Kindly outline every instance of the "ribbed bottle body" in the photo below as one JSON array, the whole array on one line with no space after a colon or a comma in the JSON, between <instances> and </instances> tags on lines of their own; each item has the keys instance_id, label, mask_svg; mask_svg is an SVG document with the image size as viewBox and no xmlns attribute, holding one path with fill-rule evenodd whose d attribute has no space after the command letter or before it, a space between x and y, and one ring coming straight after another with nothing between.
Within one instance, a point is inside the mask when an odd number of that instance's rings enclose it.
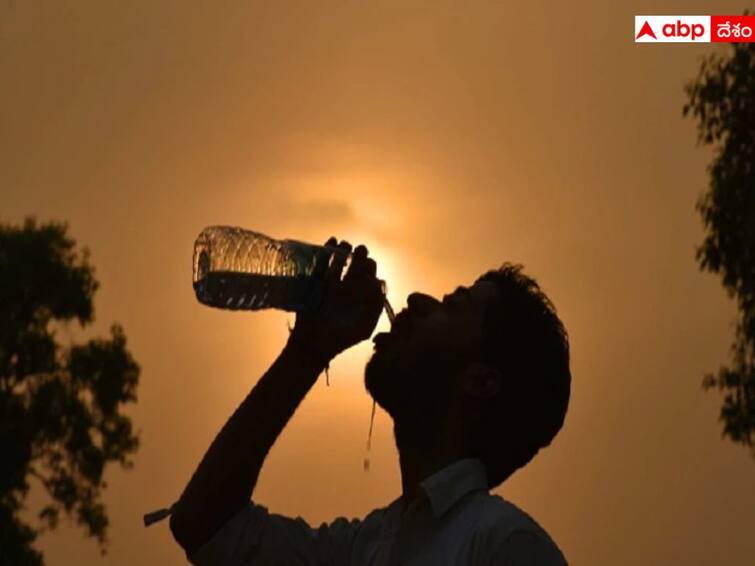
<instances>
[{"instance_id":1,"label":"ribbed bottle body","mask_svg":"<svg viewBox=\"0 0 755 566\"><path fill-rule=\"evenodd\" d=\"M322 299L325 272L336 255L345 253L334 247L318 246L292 240L276 240L259 233L235 227L223 226L211 226L202 231L195 242L193 262L193 283L197 299L204 304L219 308L237 310L254 310L273 308L296 312L311 310L317 307Z\"/></svg>"}]
</instances>

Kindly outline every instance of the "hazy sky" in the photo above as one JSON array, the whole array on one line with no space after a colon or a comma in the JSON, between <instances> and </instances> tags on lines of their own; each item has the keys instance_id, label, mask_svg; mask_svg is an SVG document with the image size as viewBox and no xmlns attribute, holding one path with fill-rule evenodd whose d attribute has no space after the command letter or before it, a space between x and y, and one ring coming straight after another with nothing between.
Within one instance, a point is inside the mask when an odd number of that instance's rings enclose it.
<instances>
[{"instance_id":1,"label":"hazy sky","mask_svg":"<svg viewBox=\"0 0 755 566\"><path fill-rule=\"evenodd\" d=\"M110 551L104 559L81 531L65 526L40 540L50 566L183 564L183 555L165 523L144 530L141 515L175 500L217 430L272 361L286 339L287 314L223 312L202 306L193 297L190 265L193 240L204 226L219 223L249 227L276 236L321 242L332 234L369 245L390 285L390 299L399 309L412 289L442 294L506 260L521 262L549 293L571 334L573 394L564 429L551 447L496 491L527 510L550 532L572 564L751 564L755 555L755 463L744 450L721 439L717 395L701 390L702 376L726 360L735 312L715 277L698 273L693 252L703 232L693 203L705 186L710 151L695 147L695 125L681 116L684 82L694 77L708 45L634 45L633 14L740 14L744 5L731 2L448 3L444 2L137 2L1 0L0 5L0 222L20 222L26 214L70 221L72 235L90 248L102 287L96 298L97 333L119 320L143 371L133 418L143 440L132 471L109 470ZM302 516L315 523L341 515L359 516L396 498L400 485L390 421L382 412L377 417L370 473L362 471L370 408L361 375L371 347L364 344L334 361L329 387L318 383L272 451L254 498L277 512Z\"/></svg>"}]
</instances>

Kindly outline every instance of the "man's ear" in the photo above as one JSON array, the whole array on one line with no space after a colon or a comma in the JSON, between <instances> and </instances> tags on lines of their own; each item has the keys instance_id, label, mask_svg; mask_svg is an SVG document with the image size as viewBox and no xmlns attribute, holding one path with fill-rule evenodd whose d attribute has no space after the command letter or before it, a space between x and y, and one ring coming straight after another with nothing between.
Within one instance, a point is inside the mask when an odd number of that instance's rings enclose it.
<instances>
[{"instance_id":1,"label":"man's ear","mask_svg":"<svg viewBox=\"0 0 755 566\"><path fill-rule=\"evenodd\" d=\"M471 400L488 400L492 399L498 395L502 387L502 376L500 370L490 365L479 362L475 362L467 366L463 371L460 378L459 383L460 390L463 396Z\"/></svg>"}]
</instances>

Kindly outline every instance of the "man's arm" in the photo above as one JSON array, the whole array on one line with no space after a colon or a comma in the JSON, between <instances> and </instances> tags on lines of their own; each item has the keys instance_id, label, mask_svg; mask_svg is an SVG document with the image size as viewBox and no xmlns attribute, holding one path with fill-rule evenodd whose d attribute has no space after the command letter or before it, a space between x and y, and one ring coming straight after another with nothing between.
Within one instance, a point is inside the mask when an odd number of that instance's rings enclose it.
<instances>
[{"instance_id":1,"label":"man's arm","mask_svg":"<svg viewBox=\"0 0 755 566\"><path fill-rule=\"evenodd\" d=\"M282 352L225 424L207 451L172 512L170 526L173 535L188 555L192 555L204 544L236 513L248 504L264 461L274 442L322 371L337 354L371 335L382 310L382 284L375 276L375 262L368 258L366 248L359 246L354 252L349 270L341 281L340 275L343 265L332 265L329 272L323 304L316 312L297 315L296 324ZM341 246L347 253L352 248L342 241ZM336 245L332 238L327 245Z\"/></svg>"},{"instance_id":2,"label":"man's arm","mask_svg":"<svg viewBox=\"0 0 755 566\"><path fill-rule=\"evenodd\" d=\"M195 552L237 512L249 501L264 460L277 437L293 414L297 406L315 382L324 365L290 339L283 351L225 424L211 445L174 508L171 516L170 527L175 538L189 556Z\"/></svg>"}]
</instances>

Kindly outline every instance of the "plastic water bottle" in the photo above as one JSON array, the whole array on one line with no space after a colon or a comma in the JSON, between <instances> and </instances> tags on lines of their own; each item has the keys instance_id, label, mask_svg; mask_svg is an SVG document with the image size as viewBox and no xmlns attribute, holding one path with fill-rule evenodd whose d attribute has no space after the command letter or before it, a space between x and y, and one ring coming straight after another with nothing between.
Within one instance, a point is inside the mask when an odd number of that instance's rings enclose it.
<instances>
[{"instance_id":1,"label":"plastic water bottle","mask_svg":"<svg viewBox=\"0 0 755 566\"><path fill-rule=\"evenodd\" d=\"M316 309L322 299L325 273L334 260L346 262L349 257L338 247L320 246L292 240L276 240L259 233L231 226L211 226L201 231L194 245L193 268L193 284L197 298L201 303L217 308L253 310L272 308L297 312Z\"/></svg>"}]
</instances>

